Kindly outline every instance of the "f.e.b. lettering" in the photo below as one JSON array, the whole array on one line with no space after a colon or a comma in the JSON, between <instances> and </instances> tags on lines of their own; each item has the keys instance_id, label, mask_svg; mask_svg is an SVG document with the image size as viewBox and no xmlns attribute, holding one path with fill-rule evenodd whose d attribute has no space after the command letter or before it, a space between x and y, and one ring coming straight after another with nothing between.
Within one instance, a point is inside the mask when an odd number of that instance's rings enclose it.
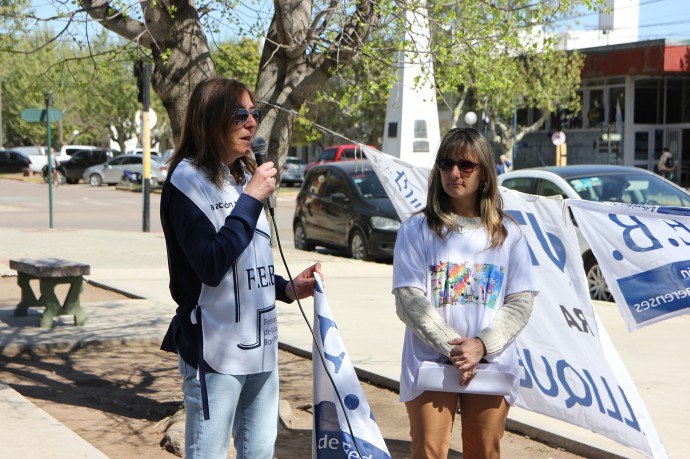
<instances>
[{"instance_id":1,"label":"f.e.b. lettering","mask_svg":"<svg viewBox=\"0 0 690 459\"><path fill-rule=\"evenodd\" d=\"M263 288L275 285L274 265L269 265L246 269L247 281L250 292L254 287Z\"/></svg>"}]
</instances>

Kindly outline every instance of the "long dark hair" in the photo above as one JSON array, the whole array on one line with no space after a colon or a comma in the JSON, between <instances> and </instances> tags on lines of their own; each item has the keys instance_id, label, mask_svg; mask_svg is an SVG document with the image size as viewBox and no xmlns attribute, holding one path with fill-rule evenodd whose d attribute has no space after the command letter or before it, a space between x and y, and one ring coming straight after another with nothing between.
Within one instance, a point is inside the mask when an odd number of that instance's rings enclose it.
<instances>
[{"instance_id":1,"label":"long dark hair","mask_svg":"<svg viewBox=\"0 0 690 459\"><path fill-rule=\"evenodd\" d=\"M210 181L220 188L223 182L224 172L221 159L223 155L229 148L228 132L233 128L233 116L245 92L255 104L254 96L248 86L237 80L220 77L211 77L200 82L194 89L191 95L186 112L180 139L170 161L172 170L179 162L190 157L195 165L206 172ZM256 163L250 157L240 157L236 163L230 166L230 170L239 182L243 179L242 168L238 162L242 162L252 174L256 167Z\"/></svg>"},{"instance_id":2,"label":"long dark hair","mask_svg":"<svg viewBox=\"0 0 690 459\"><path fill-rule=\"evenodd\" d=\"M498 190L497 178L494 157L490 144L483 134L472 128L456 128L450 130L442 140L437 153L436 159L450 158L455 160L460 159L477 157L485 177L479 190L477 206L482 223L486 228L490 236L489 247L493 248L502 244L507 236L507 231L503 224L505 216L503 209L503 202ZM441 239L445 239L445 235L457 227L452 215L452 208L449 196L444 191L438 166L435 162L430 172L429 185L426 208L422 211L426 217L429 228L437 234Z\"/></svg>"}]
</instances>

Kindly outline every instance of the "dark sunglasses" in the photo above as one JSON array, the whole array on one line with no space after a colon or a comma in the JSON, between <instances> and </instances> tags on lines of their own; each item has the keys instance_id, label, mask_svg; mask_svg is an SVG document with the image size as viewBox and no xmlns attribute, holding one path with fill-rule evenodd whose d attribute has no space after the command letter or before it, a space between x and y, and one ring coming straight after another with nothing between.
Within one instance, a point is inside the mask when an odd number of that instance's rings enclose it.
<instances>
[{"instance_id":1,"label":"dark sunglasses","mask_svg":"<svg viewBox=\"0 0 690 459\"><path fill-rule=\"evenodd\" d=\"M261 121L262 115L261 111L257 109L250 110L244 109L237 109L233 115L235 125L239 125L243 126L248 120L250 114L258 124Z\"/></svg>"},{"instance_id":2,"label":"dark sunglasses","mask_svg":"<svg viewBox=\"0 0 690 459\"><path fill-rule=\"evenodd\" d=\"M467 160L461 160L455 161L449 158L441 158L436 161L437 166L442 170L447 172L452 170L454 166L457 166L460 171L464 173L469 174L473 172L480 164Z\"/></svg>"}]
</instances>

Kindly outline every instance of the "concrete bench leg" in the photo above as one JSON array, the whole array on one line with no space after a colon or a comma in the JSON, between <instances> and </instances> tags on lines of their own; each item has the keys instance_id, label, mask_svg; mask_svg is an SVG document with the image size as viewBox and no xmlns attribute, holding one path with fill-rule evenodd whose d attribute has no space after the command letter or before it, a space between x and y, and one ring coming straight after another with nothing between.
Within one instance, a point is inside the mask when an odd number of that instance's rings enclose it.
<instances>
[{"instance_id":1,"label":"concrete bench leg","mask_svg":"<svg viewBox=\"0 0 690 459\"><path fill-rule=\"evenodd\" d=\"M41 304L35 295L30 283L30 281L33 277L24 273L19 272L17 279L17 283L21 290L21 298L19 303L16 307L14 313L14 317L22 317L27 316L29 307L36 306L41 306Z\"/></svg>"},{"instance_id":2,"label":"concrete bench leg","mask_svg":"<svg viewBox=\"0 0 690 459\"><path fill-rule=\"evenodd\" d=\"M41 297L38 302L46 308L40 320L40 326L43 328L51 328L53 325L53 317L61 315L74 315L75 325L82 325L86 323L87 317L81 306L79 297L83 289L83 279L80 275L74 277L52 278L44 278L40 279L40 285ZM70 283L70 288L63 306L60 302L55 293L55 289L56 285L61 283Z\"/></svg>"}]
</instances>

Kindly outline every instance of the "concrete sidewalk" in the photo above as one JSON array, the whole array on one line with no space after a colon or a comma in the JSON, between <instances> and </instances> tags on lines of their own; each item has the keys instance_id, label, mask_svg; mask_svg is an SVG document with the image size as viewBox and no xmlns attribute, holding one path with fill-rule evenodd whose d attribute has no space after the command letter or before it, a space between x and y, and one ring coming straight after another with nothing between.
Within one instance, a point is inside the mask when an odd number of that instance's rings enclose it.
<instances>
[{"instance_id":1,"label":"concrete sidewalk","mask_svg":"<svg viewBox=\"0 0 690 459\"><path fill-rule=\"evenodd\" d=\"M69 318L65 318L66 325L57 324L51 331L34 327L38 317L12 318L13 305L0 305L0 348L4 354L12 355L25 347L56 348L90 342L109 342L160 341L175 309L169 293L166 253L162 234L97 230L1 229L0 275L16 275L9 267L9 260L20 258L61 258L90 264L91 270L88 281L141 298L133 301L84 305L90 320L84 327L73 327ZM404 326L396 317L391 290L392 265L362 262L318 253L283 248L292 276L317 261L321 262L328 301L349 354L358 370L377 382L396 388L400 369L400 355ZM690 457L690 445L687 440L690 418L684 410L690 405L690 397L684 383L690 380L690 366L676 363L671 350L688 348L690 344L690 316L682 316L629 334L614 304L596 303L595 307L628 369L671 456L677 458ZM0 425L13 427L0 429L0 443L3 457L65 457L104 457L101 453L44 413L7 386L0 386ZM510 415L510 427L519 429L534 438L548 439L586 457L641 457L638 453L584 429L514 407ZM299 353L311 353L311 335L298 306L279 304L280 344ZM50 454L28 448L35 444L34 432L38 423L65 440L51 442ZM276 272L285 276L280 254L275 250ZM313 301L303 301L304 314L311 320Z\"/></svg>"}]
</instances>

